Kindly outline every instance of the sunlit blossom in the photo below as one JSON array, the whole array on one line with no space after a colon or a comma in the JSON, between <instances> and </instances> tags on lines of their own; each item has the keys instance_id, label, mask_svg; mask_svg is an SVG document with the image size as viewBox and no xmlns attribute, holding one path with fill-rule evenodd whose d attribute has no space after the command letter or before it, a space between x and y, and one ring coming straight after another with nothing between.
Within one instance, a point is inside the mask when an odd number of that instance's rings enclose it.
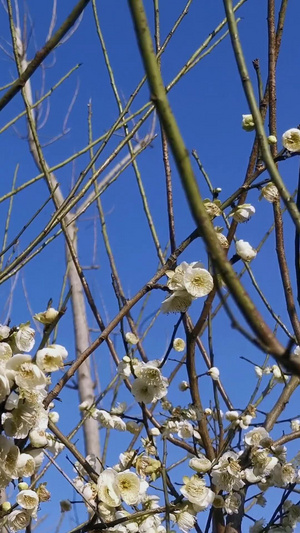
<instances>
[{"instance_id":1,"label":"sunlit blossom","mask_svg":"<svg viewBox=\"0 0 300 533\"><path fill-rule=\"evenodd\" d=\"M175 351L180 352L184 351L186 346L185 341L181 338L177 337L179 338L175 338L173 342L173 347Z\"/></svg>"},{"instance_id":2,"label":"sunlit blossom","mask_svg":"<svg viewBox=\"0 0 300 533\"><path fill-rule=\"evenodd\" d=\"M40 313L34 314L33 318L43 324L46 325L52 324L57 317L59 313L57 310L52 307L50 307L45 311Z\"/></svg>"},{"instance_id":3,"label":"sunlit blossom","mask_svg":"<svg viewBox=\"0 0 300 533\"><path fill-rule=\"evenodd\" d=\"M267 200L268 202L272 203L279 199L280 196L277 187L272 183L268 183L268 184L264 186L261 190L261 194L259 198L260 200L263 198Z\"/></svg>"},{"instance_id":4,"label":"sunlit blossom","mask_svg":"<svg viewBox=\"0 0 300 533\"><path fill-rule=\"evenodd\" d=\"M241 240L236 241L236 251L237 253L244 261L249 262L256 257L257 253L257 251L252 247L250 243L241 239Z\"/></svg>"},{"instance_id":5,"label":"sunlit blossom","mask_svg":"<svg viewBox=\"0 0 300 533\"><path fill-rule=\"evenodd\" d=\"M16 498L17 503L24 509L31 510L37 507L39 500L37 493L34 491L29 489L27 490L23 490L19 492Z\"/></svg>"},{"instance_id":6,"label":"sunlit blossom","mask_svg":"<svg viewBox=\"0 0 300 533\"><path fill-rule=\"evenodd\" d=\"M283 133L282 138L282 143L285 148L291 152L299 152L300 150L300 130L297 128L291 128Z\"/></svg>"},{"instance_id":7,"label":"sunlit blossom","mask_svg":"<svg viewBox=\"0 0 300 533\"><path fill-rule=\"evenodd\" d=\"M254 120L252 114L246 114L242 115L242 127L245 131L249 132L254 130L255 129L255 125Z\"/></svg>"},{"instance_id":8,"label":"sunlit blossom","mask_svg":"<svg viewBox=\"0 0 300 533\"><path fill-rule=\"evenodd\" d=\"M184 497L188 499L191 503L196 504L199 511L207 508L213 501L215 496L214 492L205 485L205 481L201 478L195 475L190 478L186 477L183 477L184 485L180 490Z\"/></svg>"},{"instance_id":9,"label":"sunlit blossom","mask_svg":"<svg viewBox=\"0 0 300 533\"><path fill-rule=\"evenodd\" d=\"M242 204L238 206L232 209L232 210L229 214L230 217L234 217L232 218L237 222L241 223L246 222L252 217L255 212L255 207L250 204Z\"/></svg>"}]
</instances>

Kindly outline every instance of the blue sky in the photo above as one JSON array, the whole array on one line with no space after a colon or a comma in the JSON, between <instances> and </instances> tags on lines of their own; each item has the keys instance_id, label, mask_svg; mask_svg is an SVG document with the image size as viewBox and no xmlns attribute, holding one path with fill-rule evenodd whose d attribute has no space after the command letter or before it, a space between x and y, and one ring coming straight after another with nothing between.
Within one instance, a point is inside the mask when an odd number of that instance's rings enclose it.
<instances>
[{"instance_id":1,"label":"blue sky","mask_svg":"<svg viewBox=\"0 0 300 533\"><path fill-rule=\"evenodd\" d=\"M173 88L169 95L171 104L189 151L196 150L214 186L223 188L219 199L224 200L243 182L254 134L243 132L240 119L248 110L228 37ZM104 134L119 115L110 86L93 20L91 6L87 7L80 26L70 40L57 48L45 62L45 91L49 89L76 64L82 64L51 96L48 121L40 131L40 140L44 145L61 133L64 120L76 87L78 94L67 124L70 131L58 141L45 147L44 154L49 165L57 164L86 146L88 137L87 124L88 103L92 102L94 139ZM133 170L131 166L105 193L102 198L111 245L126 296L131 297L157 270L157 255L145 220ZM127 3L119 0L97 3L101 26L121 99L125 104L143 75L143 71ZM17 279L10 315L13 325L31 319L28 301L34 313L43 310L50 296L58 304L64 273L64 245L61 236L27 265ZM254 373L249 365L240 359L241 355L260 363L264 356L232 329L224 313L220 313L214 321L216 363L234 404L242 409L254 386ZM162 56L162 72L165 85L169 83L190 57L224 17L223 2L201 2L194 0L187 15ZM299 3L291 1L288 9L281 53L278 64L278 140L285 130L299 124L299 71L300 49L296 38L300 11ZM106 323L116 315L118 307L112 288L109 269L95 207L91 207L82 217L79 224L79 250L81 265L97 264L99 269L85 271L92 291ZM162 249L167 245L168 237L164 175L158 126L156 124L157 137L137 161ZM10 190L13 175L18 164L17 186L39 174L28 151L25 123L22 119L2 134L0 139L2 158L0 186L0 198ZM248 0L238 12L240 34L252 81L257 86L251 61L259 57L264 83L267 76L266 1ZM253 271L267 298L282 319L286 320L286 309L282 292L278 283L278 269L274 248L274 235L271 236L253 264ZM46 184L41 180L15 197L8 241L12 239L48 196ZM20 6L21 13L29 13L32 26L28 47L29 60L45 41L51 15L51 3L31 0L26 7ZM238 226L237 237L249 241L256 247L272 223L272 206L258 201L259 192L252 190L247 199L257 207L257 213L249 223ZM179 243L195 228L171 157L174 189L176 239ZM162 316L144 343L150 359L162 357L170 338L177 317ZM78 421L76 392L67 389L61 396L62 400L60 427L67 433ZM161 39L165 38L186 3L181 0L161 0ZM88 153L55 174L65 195L90 159ZM54 210L50 202L20 240L18 251L23 249L46 223ZM103 344L96 354L96 362L100 375L101 386L105 387L115 371ZM72 360L75 354L70 306L61 324L58 341L66 346ZM54 475L49 482L53 491L50 514L57 512L57 502L63 497L73 498L71 489ZM280 169L289 189L293 192L297 185L297 162L296 158L281 164ZM0 51L1 86L16 78L15 66L7 55ZM182 260L207 262L204 246L197 239L184 254ZM1 127L24 109L20 94L1 113ZM293 277L293 226L285 216L286 251ZM0 25L1 45L10 52L9 26L2 6ZM130 108L134 113L149 100L149 89L145 84ZM74 1L58 2L57 28L74 6ZM121 129L111 140L97 164L100 165L121 140L123 133ZM157 310L164 295L157 291L151 298L145 318ZM7 309L4 305L11 288L11 280L0 287L3 308L1 320L7 318ZM195 164L194 166L203 198L209 196L209 192ZM265 317L265 310L245 275L245 284ZM40 69L32 78L33 91L39 93L42 77ZM0 227L4 228L8 204L6 200L0 208ZM202 301L196 301L191 309L191 315L195 320L202 309ZM120 450L112 444L109 455L111 464L116 463ZM153 116L138 133L140 138L151 130ZM150 22L153 29L153 2L145 1ZM290 403L288 416L298 416L297 404ZM119 357L123 355L122 342L118 334L115 339ZM208 402L212 392L208 386L203 391L204 401ZM265 405L269 409L277 391ZM72 528L66 521L62 533ZM64 462L64 466L71 477L70 465ZM179 400L189 402L187 392ZM95 327L94 319L90 316L90 328ZM140 305L132 313L137 319ZM175 364L170 362L167 367L170 372ZM268 323L274 328L274 322L267 316ZM29 298L24 295L23 279ZM47 531L44 524L37 531ZM124 149L117 161L127 153ZM41 117L47 112L44 105ZM199 372L204 367L199 361ZM91 340L98 335L92 332ZM179 401L175 390L174 400Z\"/></svg>"}]
</instances>

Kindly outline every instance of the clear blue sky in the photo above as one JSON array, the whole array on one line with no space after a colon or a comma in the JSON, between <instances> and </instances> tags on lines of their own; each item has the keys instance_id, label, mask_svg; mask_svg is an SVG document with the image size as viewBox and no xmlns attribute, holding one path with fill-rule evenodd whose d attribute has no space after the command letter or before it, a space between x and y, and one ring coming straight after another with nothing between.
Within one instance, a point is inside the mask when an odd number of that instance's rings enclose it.
<instances>
[{"instance_id":1,"label":"clear blue sky","mask_svg":"<svg viewBox=\"0 0 300 533\"><path fill-rule=\"evenodd\" d=\"M170 94L170 101L189 151L195 148L214 186L222 188L221 200L225 200L243 181L254 134L241 130L241 115L249 113L228 37L220 45L179 82ZM51 96L48 121L40 131L40 141L45 144L61 133L64 119L77 86L78 94L67 124L70 132L44 149L48 165L55 165L87 145L87 108L91 100L93 109L93 133L95 138L106 132L118 115L93 20L91 6L87 7L78 30L67 43L57 48L45 62L45 91L49 90L69 69L80 63L80 68ZM146 224L133 170L129 168L102 197L111 244L126 296L131 297L153 275L157 267L157 256ZM10 315L13 325L31 319L24 291L24 280L32 312L43 311L49 298L57 305L64 275L64 247L62 239L58 238L24 268L16 283ZM119 0L98 3L101 26L121 97L126 102L143 75L143 71L127 3ZM229 387L232 401L239 409L244 406L254 385L251 367L238 358L242 355L261 363L264 356L232 330L225 314L220 314L214 322L216 363L220 368L224 384ZM300 49L298 45L298 28L300 5L294 0L288 8L282 48L278 65L278 139L286 129L300 124L299 83ZM162 71L165 84L169 83L196 50L224 17L223 3L219 1L202 2L195 0L162 58ZM79 245L81 265L99 265L99 270L85 272L105 323L118 312L99 225L95 223L96 209L92 206L81 219L79 227ZM159 135L137 160L161 245L166 247L168 240L165 187ZM0 198L10 190L15 168L19 164L17 186L38 174L27 148L25 123L22 119L1 135L1 165ZM264 83L267 75L266 3L259 0L248 0L239 11L239 29L252 81L257 84L251 61L259 57ZM287 314L282 293L278 288L278 271L274 251L274 237L272 234L253 265L254 273L270 303L284 320ZM48 196L45 182L39 181L31 188L25 190L14 199L9 242ZM26 9L30 16L28 59L44 44L51 15L51 2L30 1ZM238 227L237 236L257 246L272 222L272 207L266 203L258 204L258 191L252 191L248 198L257 208L257 213L249 223ZM194 229L175 166L172 161L176 234L178 244ZM163 355L177 317L163 316L144 344L150 358L158 358ZM78 420L76 391L65 390L62 396L60 427L67 433ZM165 38L185 4L182 0L161 0L161 39ZM58 171L56 175L65 194L88 162L88 154ZM73 498L71 487L55 476L48 481L52 496L52 504L44 505L44 512L56 513L58 501L63 497ZM60 328L58 341L68 349L70 361L75 357L70 306ZM54 209L50 202L20 241L17 252L24 248L48 220ZM104 345L96 353L101 385L105 387L114 372ZM15 67L9 56L0 50L1 87L16 77ZM295 159L281 164L280 169L289 189L293 192L297 184L297 163ZM0 128L24 109L20 94L1 113ZM203 245L197 240L182 257L185 261L207 260ZM10 53L10 36L7 18L1 5L0 27L1 45ZM57 28L74 6L75 1L58 2ZM146 84L132 105L131 111L135 112L149 100L149 90ZM286 228L287 253L293 273L292 245L294 228L287 221ZM11 288L12 279L0 288L2 302L1 321L7 317L7 309L4 305ZM100 165L124 135L121 131L115 135L99 160ZM149 308L149 317L158 309L163 295L157 291L152 297ZM32 78L33 90L39 92L42 78L40 69ZM0 207L0 227L4 228L8 202ZM109 455L110 465L117 462L119 450L112 445ZM205 198L209 192L195 165L201 192ZM196 301L191 310L192 318L200 314L202 302ZM152 118L141 128L140 137L150 131ZM38 527L38 531L51 532L51 521ZM146 0L149 17L153 28L152 2ZM297 405L290 404L289 416L298 416ZM123 354L121 339L116 335L116 345L121 358ZM179 398L174 395L174 402L189 402L186 393ZM70 514L70 524L66 522L61 531L68 531L75 516ZM209 401L212 392L203 390L204 401ZM264 314L264 308L251 289L255 300ZM70 464L62 462L71 477ZM42 109L42 121L47 109L45 105ZM91 316L90 327L96 327ZM246 288L251 286L245 277ZM174 367L169 363L168 372Z\"/></svg>"}]
</instances>

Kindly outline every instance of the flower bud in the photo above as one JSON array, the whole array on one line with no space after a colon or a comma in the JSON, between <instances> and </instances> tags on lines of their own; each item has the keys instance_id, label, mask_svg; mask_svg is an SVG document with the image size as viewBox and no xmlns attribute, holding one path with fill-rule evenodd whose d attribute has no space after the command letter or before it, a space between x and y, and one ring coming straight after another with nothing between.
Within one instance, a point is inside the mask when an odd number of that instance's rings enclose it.
<instances>
[{"instance_id":1,"label":"flower bud","mask_svg":"<svg viewBox=\"0 0 300 533\"><path fill-rule=\"evenodd\" d=\"M254 130L255 129L255 125L252 114L244 114L246 115L242 115L242 127L245 131L249 132Z\"/></svg>"}]
</instances>

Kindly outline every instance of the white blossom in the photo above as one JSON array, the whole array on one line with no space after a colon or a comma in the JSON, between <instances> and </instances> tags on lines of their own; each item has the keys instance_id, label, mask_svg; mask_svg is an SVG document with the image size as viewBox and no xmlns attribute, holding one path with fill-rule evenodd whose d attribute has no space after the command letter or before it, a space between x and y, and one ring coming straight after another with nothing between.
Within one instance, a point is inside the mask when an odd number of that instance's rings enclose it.
<instances>
[{"instance_id":1,"label":"white blossom","mask_svg":"<svg viewBox=\"0 0 300 533\"><path fill-rule=\"evenodd\" d=\"M58 311L52 307L50 307L45 311L34 315L33 318L43 324L46 325L52 324L57 317L59 313L59 311Z\"/></svg>"},{"instance_id":2,"label":"white blossom","mask_svg":"<svg viewBox=\"0 0 300 533\"><path fill-rule=\"evenodd\" d=\"M290 422L291 431L292 429L293 433L295 431L299 431L300 429L300 421L299 419L295 419Z\"/></svg>"},{"instance_id":3,"label":"white blossom","mask_svg":"<svg viewBox=\"0 0 300 533\"><path fill-rule=\"evenodd\" d=\"M64 360L67 357L68 353L64 347L57 344L49 345L49 346L38 351L36 355L36 363L40 369L46 372L52 372L56 371L60 369L64 366Z\"/></svg>"},{"instance_id":4,"label":"white blossom","mask_svg":"<svg viewBox=\"0 0 300 533\"><path fill-rule=\"evenodd\" d=\"M139 341L138 337L133 333L131 332L127 332L125 335L126 340L129 344L134 345L136 345Z\"/></svg>"},{"instance_id":5,"label":"white blossom","mask_svg":"<svg viewBox=\"0 0 300 533\"><path fill-rule=\"evenodd\" d=\"M272 203L279 199L280 196L277 187L272 183L268 183L268 184L264 186L261 190L261 194L259 199L261 199L263 198Z\"/></svg>"},{"instance_id":6,"label":"white blossom","mask_svg":"<svg viewBox=\"0 0 300 533\"><path fill-rule=\"evenodd\" d=\"M232 410L233 411L228 411L225 413L225 417L228 421L233 422L237 421L239 417L239 415L238 411Z\"/></svg>"},{"instance_id":7,"label":"white blossom","mask_svg":"<svg viewBox=\"0 0 300 533\"><path fill-rule=\"evenodd\" d=\"M32 328L28 326L30 325L26 324L24 325L19 327L19 328L14 337L17 349L23 352L30 352L32 349L35 343L35 332L33 328Z\"/></svg>"},{"instance_id":8,"label":"white blossom","mask_svg":"<svg viewBox=\"0 0 300 533\"><path fill-rule=\"evenodd\" d=\"M179 437L183 439L187 439L192 437L194 432L194 429L191 423L187 421L180 421L178 424L177 432Z\"/></svg>"},{"instance_id":9,"label":"white blossom","mask_svg":"<svg viewBox=\"0 0 300 533\"><path fill-rule=\"evenodd\" d=\"M243 114L242 117L242 127L245 131L249 132L254 130L255 129L255 125L254 120L252 114Z\"/></svg>"},{"instance_id":10,"label":"white blossom","mask_svg":"<svg viewBox=\"0 0 300 533\"><path fill-rule=\"evenodd\" d=\"M300 150L300 130L297 128L291 128L283 133L282 138L282 143L285 148L291 152L299 152Z\"/></svg>"},{"instance_id":11,"label":"white blossom","mask_svg":"<svg viewBox=\"0 0 300 533\"><path fill-rule=\"evenodd\" d=\"M126 424L120 417L116 415L113 415L111 416L113 424L113 428L120 431L126 431Z\"/></svg>"},{"instance_id":12,"label":"white blossom","mask_svg":"<svg viewBox=\"0 0 300 533\"><path fill-rule=\"evenodd\" d=\"M207 374L215 381L217 381L219 378L220 372L218 368L216 367L212 367L208 370Z\"/></svg>"},{"instance_id":13,"label":"white blossom","mask_svg":"<svg viewBox=\"0 0 300 533\"><path fill-rule=\"evenodd\" d=\"M226 497L224 501L224 507L227 514L232 515L233 513L237 514L239 510L239 508L241 504L241 497L238 492L233 492Z\"/></svg>"},{"instance_id":14,"label":"white blossom","mask_svg":"<svg viewBox=\"0 0 300 533\"><path fill-rule=\"evenodd\" d=\"M194 528L196 518L195 517L195 512L191 504L182 504L179 509L177 509L171 514L171 518L173 522L177 524L180 530L184 533L189 533L190 530Z\"/></svg>"},{"instance_id":15,"label":"white blossom","mask_svg":"<svg viewBox=\"0 0 300 533\"><path fill-rule=\"evenodd\" d=\"M0 324L0 340L2 340L8 338L10 334L10 328L11 327Z\"/></svg>"},{"instance_id":16,"label":"white blossom","mask_svg":"<svg viewBox=\"0 0 300 533\"><path fill-rule=\"evenodd\" d=\"M245 443L250 446L259 446L262 440L265 439L269 438L269 433L262 427L258 427L254 429L245 434L244 439Z\"/></svg>"},{"instance_id":17,"label":"white blossom","mask_svg":"<svg viewBox=\"0 0 300 533\"><path fill-rule=\"evenodd\" d=\"M200 456L191 458L189 462L189 466L194 470L199 473L205 473L209 471L211 469L212 465L211 461L204 456L203 454L199 454L199 455Z\"/></svg>"},{"instance_id":18,"label":"white blossom","mask_svg":"<svg viewBox=\"0 0 300 533\"><path fill-rule=\"evenodd\" d=\"M218 487L218 490L224 490L230 492L233 490L238 490L244 486L244 482L242 480L242 476L241 467L238 461L239 456L234 452L228 451L223 454L220 458L217 464L213 466L211 473L212 480L214 484Z\"/></svg>"},{"instance_id":19,"label":"white blossom","mask_svg":"<svg viewBox=\"0 0 300 533\"><path fill-rule=\"evenodd\" d=\"M136 474L127 470L116 475L116 481L119 492L123 501L128 505L134 505L139 502L140 490L140 480Z\"/></svg>"},{"instance_id":20,"label":"white blossom","mask_svg":"<svg viewBox=\"0 0 300 533\"><path fill-rule=\"evenodd\" d=\"M252 216L255 212L255 207L250 204L242 204L238 206L232 209L232 210L229 214L235 221L240 223L247 222Z\"/></svg>"},{"instance_id":21,"label":"white blossom","mask_svg":"<svg viewBox=\"0 0 300 533\"><path fill-rule=\"evenodd\" d=\"M3 374L1 375L0 376L0 402L3 402L10 392L10 384L8 379L4 372L6 371L2 370Z\"/></svg>"},{"instance_id":22,"label":"white blossom","mask_svg":"<svg viewBox=\"0 0 300 533\"><path fill-rule=\"evenodd\" d=\"M23 530L29 525L31 518L31 514L29 511L23 510L14 510L8 515L7 520L7 524L10 530L10 531L14 532L18 531Z\"/></svg>"},{"instance_id":23,"label":"white blossom","mask_svg":"<svg viewBox=\"0 0 300 533\"><path fill-rule=\"evenodd\" d=\"M16 498L17 503L24 509L31 510L35 509L38 505L39 503L39 499L37 493L34 491L29 489L27 490L23 490L19 492Z\"/></svg>"},{"instance_id":24,"label":"white blossom","mask_svg":"<svg viewBox=\"0 0 300 533\"><path fill-rule=\"evenodd\" d=\"M205 510L213 501L215 496L214 492L205 485L205 481L201 478L195 475L190 478L185 476L183 479L184 485L180 490L184 497L188 499L192 503L197 505L197 510L200 511Z\"/></svg>"},{"instance_id":25,"label":"white blossom","mask_svg":"<svg viewBox=\"0 0 300 533\"><path fill-rule=\"evenodd\" d=\"M21 453L18 458L17 464L18 476L19 477L29 477L33 475L35 471L35 462L32 456L26 453Z\"/></svg>"},{"instance_id":26,"label":"white blossom","mask_svg":"<svg viewBox=\"0 0 300 533\"><path fill-rule=\"evenodd\" d=\"M205 296L211 292L214 286L212 277L210 273L206 269L189 266L184 274L184 286L187 291L193 298L197 298Z\"/></svg>"},{"instance_id":27,"label":"white blossom","mask_svg":"<svg viewBox=\"0 0 300 533\"><path fill-rule=\"evenodd\" d=\"M2 363L8 361L12 356L12 350L9 344L5 342L0 342L0 363Z\"/></svg>"},{"instance_id":28,"label":"white blossom","mask_svg":"<svg viewBox=\"0 0 300 533\"><path fill-rule=\"evenodd\" d=\"M250 243L241 239L241 240L236 241L236 251L237 253L244 261L249 262L256 257L257 253L257 252L250 244Z\"/></svg>"},{"instance_id":29,"label":"white blossom","mask_svg":"<svg viewBox=\"0 0 300 533\"><path fill-rule=\"evenodd\" d=\"M296 472L294 467L291 463L287 463L283 465L277 463L272 471L272 482L275 486L282 487L290 483L294 483L296 479Z\"/></svg>"},{"instance_id":30,"label":"white blossom","mask_svg":"<svg viewBox=\"0 0 300 533\"><path fill-rule=\"evenodd\" d=\"M173 347L175 351L179 352L183 352L185 349L185 345L186 347L185 341L181 338L175 338L173 342Z\"/></svg>"},{"instance_id":31,"label":"white blossom","mask_svg":"<svg viewBox=\"0 0 300 533\"><path fill-rule=\"evenodd\" d=\"M180 382L180 383L178 387L181 392L183 392L189 389L190 387L188 382L187 381L184 381Z\"/></svg>"},{"instance_id":32,"label":"white blossom","mask_svg":"<svg viewBox=\"0 0 300 533\"><path fill-rule=\"evenodd\" d=\"M193 300L192 296L185 290L178 290L174 292L163 301L161 305L161 309L163 313L169 313L186 312Z\"/></svg>"}]
</instances>

